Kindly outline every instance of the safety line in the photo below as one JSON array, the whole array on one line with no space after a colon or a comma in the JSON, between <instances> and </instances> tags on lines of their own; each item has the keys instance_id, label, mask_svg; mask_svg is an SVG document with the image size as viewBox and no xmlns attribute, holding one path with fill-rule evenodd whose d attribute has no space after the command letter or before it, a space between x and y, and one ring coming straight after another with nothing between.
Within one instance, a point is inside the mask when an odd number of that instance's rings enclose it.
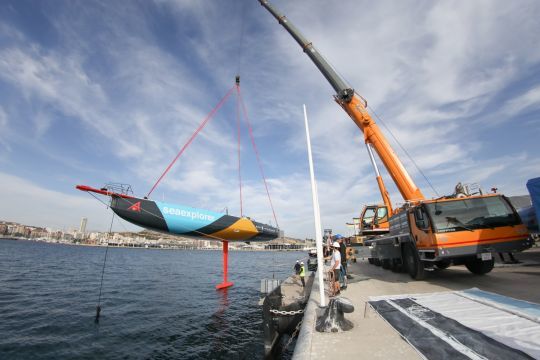
<instances>
[{"instance_id":1,"label":"safety line","mask_svg":"<svg viewBox=\"0 0 540 360\"><path fill-rule=\"evenodd\" d=\"M109 246L108 244L108 240L107 239L107 244L105 252L103 264L101 277L99 294L98 299L98 303L96 309L95 324L99 323L100 314L101 310L101 299L104 274L107 258ZM111 234L114 221L115 213L113 212L110 226L108 236L108 238Z\"/></svg>"},{"instance_id":2,"label":"safety line","mask_svg":"<svg viewBox=\"0 0 540 360\"><path fill-rule=\"evenodd\" d=\"M240 92L240 88L238 85L237 89L239 98L241 103L244 116L248 129L248 132L250 136L251 141L256 157L261 174L272 211L275 223L277 228L279 228L279 226L273 205L269 191L266 179L259 155L258 149L255 142L250 121L248 116L246 107Z\"/></svg>"},{"instance_id":3,"label":"safety line","mask_svg":"<svg viewBox=\"0 0 540 360\"><path fill-rule=\"evenodd\" d=\"M147 199L163 178L165 176L185 150L204 127L215 114L232 93L234 89L234 85L220 101L201 123L195 131L181 149L173 160L168 166L153 186L146 196Z\"/></svg>"},{"instance_id":4,"label":"safety line","mask_svg":"<svg viewBox=\"0 0 540 360\"><path fill-rule=\"evenodd\" d=\"M103 204L107 207L107 209L109 208L109 204L106 203L100 199L92 193L88 191L85 192L89 194L90 194L90 195Z\"/></svg>"}]
</instances>

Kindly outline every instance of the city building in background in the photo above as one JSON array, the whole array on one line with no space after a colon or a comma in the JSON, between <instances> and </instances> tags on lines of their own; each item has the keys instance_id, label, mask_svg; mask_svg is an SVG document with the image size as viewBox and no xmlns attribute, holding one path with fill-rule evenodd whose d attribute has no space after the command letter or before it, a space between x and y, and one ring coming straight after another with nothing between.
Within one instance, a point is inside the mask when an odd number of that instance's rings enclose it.
<instances>
[{"instance_id":1,"label":"city building in background","mask_svg":"<svg viewBox=\"0 0 540 360\"><path fill-rule=\"evenodd\" d=\"M86 235L86 228L88 219L85 217L84 216L81 220L79 231L84 236L85 233Z\"/></svg>"}]
</instances>

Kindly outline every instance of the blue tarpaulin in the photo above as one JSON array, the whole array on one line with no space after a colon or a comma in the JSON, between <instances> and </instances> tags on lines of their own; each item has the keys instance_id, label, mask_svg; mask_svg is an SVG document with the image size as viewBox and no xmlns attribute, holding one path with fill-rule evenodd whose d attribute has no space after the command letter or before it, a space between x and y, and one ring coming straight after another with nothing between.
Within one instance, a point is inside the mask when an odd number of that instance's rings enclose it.
<instances>
[{"instance_id":1,"label":"blue tarpaulin","mask_svg":"<svg viewBox=\"0 0 540 360\"><path fill-rule=\"evenodd\" d=\"M537 178L529 179L526 185L531 197L531 200L536 213L536 224L540 224L540 177Z\"/></svg>"}]
</instances>

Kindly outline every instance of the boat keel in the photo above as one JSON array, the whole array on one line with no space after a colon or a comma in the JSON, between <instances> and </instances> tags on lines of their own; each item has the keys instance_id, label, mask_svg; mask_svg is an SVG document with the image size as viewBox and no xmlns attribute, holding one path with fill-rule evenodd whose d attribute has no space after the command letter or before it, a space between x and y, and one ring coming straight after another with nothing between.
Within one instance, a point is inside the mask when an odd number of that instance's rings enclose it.
<instances>
[{"instance_id":1,"label":"boat keel","mask_svg":"<svg viewBox=\"0 0 540 360\"><path fill-rule=\"evenodd\" d=\"M217 290L224 289L231 287L235 284L234 283L228 281L228 241L222 241L223 247L223 282L215 286Z\"/></svg>"}]
</instances>

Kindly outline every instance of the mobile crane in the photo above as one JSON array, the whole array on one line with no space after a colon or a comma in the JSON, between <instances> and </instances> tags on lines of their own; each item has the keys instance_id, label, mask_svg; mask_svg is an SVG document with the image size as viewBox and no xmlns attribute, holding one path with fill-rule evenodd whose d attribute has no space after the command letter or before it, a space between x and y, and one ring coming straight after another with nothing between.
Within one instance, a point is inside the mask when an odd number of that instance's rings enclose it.
<instances>
[{"instance_id":1,"label":"mobile crane","mask_svg":"<svg viewBox=\"0 0 540 360\"><path fill-rule=\"evenodd\" d=\"M532 246L527 229L507 198L499 194L479 195L463 197L445 196L434 199L427 199L413 181L375 122L367 110L367 101L355 92L337 73L317 50L284 15L280 14L267 0L259 0L262 6L270 12L302 48L336 92L334 99L350 117L363 133L365 142L374 164L371 148L375 151L394 182L405 201L405 205L391 213L390 199L383 194L383 199L389 215L389 233L371 240L372 257L382 263L383 267L397 269L403 266L413 279L422 279L425 275L425 268L435 266L444 268L450 265L465 265L473 274L484 274L490 272L494 265L492 252L514 252L524 250Z\"/></svg>"}]
</instances>

